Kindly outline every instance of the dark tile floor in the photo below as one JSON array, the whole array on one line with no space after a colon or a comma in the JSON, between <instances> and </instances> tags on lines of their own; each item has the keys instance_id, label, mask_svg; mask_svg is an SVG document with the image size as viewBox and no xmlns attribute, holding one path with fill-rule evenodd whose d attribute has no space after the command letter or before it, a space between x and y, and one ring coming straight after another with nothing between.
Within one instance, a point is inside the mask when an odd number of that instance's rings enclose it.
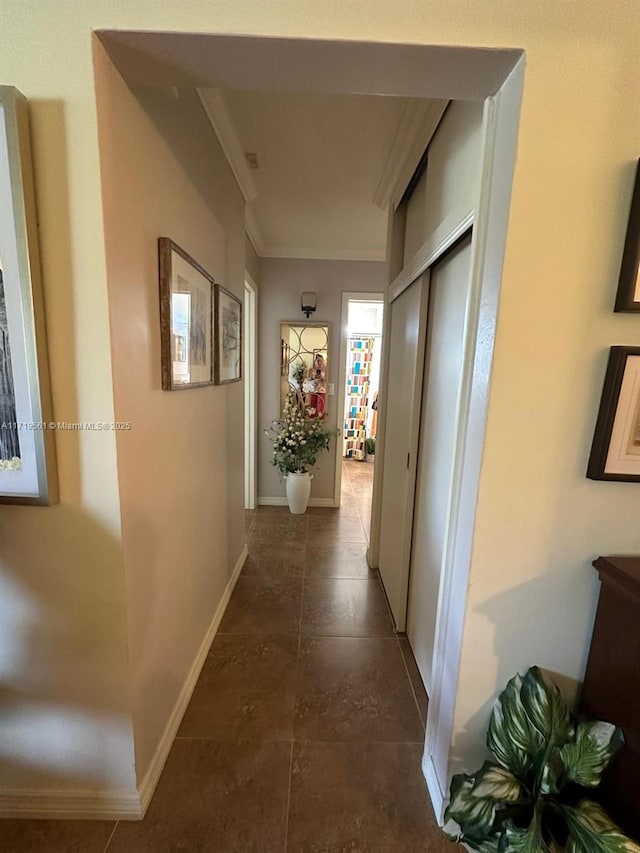
<instances>
[{"instance_id":1,"label":"dark tile floor","mask_svg":"<svg viewBox=\"0 0 640 853\"><path fill-rule=\"evenodd\" d=\"M435 823L420 769L427 701L407 639L395 635L378 574L366 566L373 465L369 463L343 463L343 506L338 510L312 508L303 516L291 516L285 507L264 507L247 515L248 558L202 672L145 820L140 822L4 821L0 827L2 853L272 853L443 853L452 848Z\"/></svg>"}]
</instances>

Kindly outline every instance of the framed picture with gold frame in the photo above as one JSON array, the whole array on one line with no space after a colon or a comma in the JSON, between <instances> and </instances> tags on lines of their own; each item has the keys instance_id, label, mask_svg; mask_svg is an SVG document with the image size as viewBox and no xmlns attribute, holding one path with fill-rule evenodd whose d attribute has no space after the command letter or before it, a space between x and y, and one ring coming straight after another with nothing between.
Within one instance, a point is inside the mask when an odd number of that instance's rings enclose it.
<instances>
[{"instance_id":1,"label":"framed picture with gold frame","mask_svg":"<svg viewBox=\"0 0 640 853\"><path fill-rule=\"evenodd\" d=\"M162 388L169 391L190 389L214 384L213 345L213 322L214 278L184 250L169 238L162 237L158 239L160 294L161 354Z\"/></svg>"},{"instance_id":2,"label":"framed picture with gold frame","mask_svg":"<svg viewBox=\"0 0 640 853\"><path fill-rule=\"evenodd\" d=\"M45 325L38 245L34 187L30 144L27 100L13 87L0 85L0 503L33 504L52 504L58 501L57 472L55 454L55 424L52 417Z\"/></svg>"},{"instance_id":3,"label":"framed picture with gold frame","mask_svg":"<svg viewBox=\"0 0 640 853\"><path fill-rule=\"evenodd\" d=\"M214 366L215 383L218 385L239 381L242 377L242 303L240 299L220 285L215 284L215 295Z\"/></svg>"}]
</instances>

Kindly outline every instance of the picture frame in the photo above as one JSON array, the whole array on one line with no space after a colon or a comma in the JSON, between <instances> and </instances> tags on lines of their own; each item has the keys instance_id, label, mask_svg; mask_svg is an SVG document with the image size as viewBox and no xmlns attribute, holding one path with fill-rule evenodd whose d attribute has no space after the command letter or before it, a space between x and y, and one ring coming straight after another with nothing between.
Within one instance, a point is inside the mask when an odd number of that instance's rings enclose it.
<instances>
[{"instance_id":1,"label":"picture frame","mask_svg":"<svg viewBox=\"0 0 640 853\"><path fill-rule=\"evenodd\" d=\"M619 281L614 312L640 312L640 159L636 169L636 174L627 229L620 270Z\"/></svg>"},{"instance_id":2,"label":"picture frame","mask_svg":"<svg viewBox=\"0 0 640 853\"><path fill-rule=\"evenodd\" d=\"M161 359L162 389L168 391L185 390L214 385L213 311L215 282L213 277L183 249L168 237L159 237L158 243L160 302Z\"/></svg>"},{"instance_id":3,"label":"picture frame","mask_svg":"<svg viewBox=\"0 0 640 853\"><path fill-rule=\"evenodd\" d=\"M586 476L591 479L627 482L640 482L640 347L616 346L611 348Z\"/></svg>"},{"instance_id":4,"label":"picture frame","mask_svg":"<svg viewBox=\"0 0 640 853\"><path fill-rule=\"evenodd\" d=\"M214 350L215 376L215 385L221 385L240 381L242 377L242 347L243 343L242 326L242 303L240 299L219 284L215 284L215 293Z\"/></svg>"},{"instance_id":5,"label":"picture frame","mask_svg":"<svg viewBox=\"0 0 640 853\"><path fill-rule=\"evenodd\" d=\"M43 295L41 279L27 100L15 87L0 85L0 503L13 504L50 505L58 501L58 485L55 448L55 423L53 422L47 353Z\"/></svg>"}]
</instances>

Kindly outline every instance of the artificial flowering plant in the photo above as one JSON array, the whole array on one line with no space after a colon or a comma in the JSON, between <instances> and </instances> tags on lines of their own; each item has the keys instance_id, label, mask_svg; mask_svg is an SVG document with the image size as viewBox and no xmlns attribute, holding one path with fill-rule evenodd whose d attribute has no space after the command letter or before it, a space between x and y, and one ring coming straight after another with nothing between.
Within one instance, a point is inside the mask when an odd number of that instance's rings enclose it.
<instances>
[{"instance_id":1,"label":"artificial flowering plant","mask_svg":"<svg viewBox=\"0 0 640 853\"><path fill-rule=\"evenodd\" d=\"M607 765L624 744L622 732L615 725L600 721L577 721L570 712L557 687L536 667L531 667L524 677L517 675L511 679L494 704L486 741L495 761L488 761L474 774L459 774L453 777L445 819L455 821L461 829L453 838L482 853L639 853L640 846L621 831L598 803L588 797L588 789L596 788Z\"/></svg>"},{"instance_id":2,"label":"artificial flowering plant","mask_svg":"<svg viewBox=\"0 0 640 853\"><path fill-rule=\"evenodd\" d=\"M273 445L272 463L284 475L291 473L305 473L315 465L320 452L329 448L330 439L333 433L325 429L320 420L307 420L303 397L299 392L292 390L287 394L282 420L272 422L270 430L264 430L271 440Z\"/></svg>"}]
</instances>

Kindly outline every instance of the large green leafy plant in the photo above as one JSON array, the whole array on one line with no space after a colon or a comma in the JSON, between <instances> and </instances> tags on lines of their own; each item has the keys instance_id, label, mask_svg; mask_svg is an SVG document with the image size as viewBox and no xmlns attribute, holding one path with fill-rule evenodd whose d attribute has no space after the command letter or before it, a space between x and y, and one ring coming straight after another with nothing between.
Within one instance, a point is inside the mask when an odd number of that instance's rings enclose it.
<instances>
[{"instance_id":1,"label":"large green leafy plant","mask_svg":"<svg viewBox=\"0 0 640 853\"><path fill-rule=\"evenodd\" d=\"M518 675L511 679L495 703L487 736L487 745L495 761L488 761L474 775L460 774L453 777L445 819L456 821L461 832L453 838L481 853L609 853L640 853L640 846L623 834L598 804L586 796L587 790L598 786L603 771L624 743L621 731L613 725L602 721L577 722L570 713L556 686L533 666L523 678Z\"/></svg>"}]
</instances>

